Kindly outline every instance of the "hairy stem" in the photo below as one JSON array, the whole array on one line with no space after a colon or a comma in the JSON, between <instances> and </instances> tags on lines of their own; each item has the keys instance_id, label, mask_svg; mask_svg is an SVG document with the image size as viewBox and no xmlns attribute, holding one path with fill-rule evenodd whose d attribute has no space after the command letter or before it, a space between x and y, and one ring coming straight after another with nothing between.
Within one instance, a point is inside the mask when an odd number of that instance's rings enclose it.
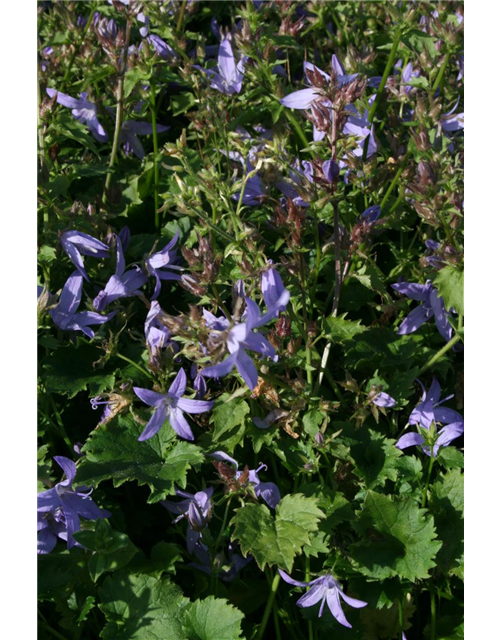
<instances>
[{"instance_id":1,"label":"hairy stem","mask_svg":"<svg viewBox=\"0 0 500 640\"><path fill-rule=\"evenodd\" d=\"M451 340L439 351L420 369L419 374L420 376L424 372L428 370L434 363L441 359L443 355L444 355L461 339L459 334L455 334Z\"/></svg>"},{"instance_id":2,"label":"hairy stem","mask_svg":"<svg viewBox=\"0 0 500 640\"><path fill-rule=\"evenodd\" d=\"M115 353L114 355L124 361L125 361L131 365L151 379L153 379L153 376L145 369L127 357L125 356L120 353Z\"/></svg>"}]
</instances>

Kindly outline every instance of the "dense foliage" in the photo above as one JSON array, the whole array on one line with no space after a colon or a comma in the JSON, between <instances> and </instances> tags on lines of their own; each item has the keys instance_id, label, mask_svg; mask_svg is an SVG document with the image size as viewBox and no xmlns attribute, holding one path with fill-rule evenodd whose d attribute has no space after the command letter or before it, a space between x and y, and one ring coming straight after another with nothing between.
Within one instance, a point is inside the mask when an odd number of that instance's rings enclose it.
<instances>
[{"instance_id":1,"label":"dense foliage","mask_svg":"<svg viewBox=\"0 0 500 640\"><path fill-rule=\"evenodd\" d=\"M453 2L224 2L103 0L99 2L39 2L39 176L38 319L39 341L38 558L40 639L171 640L235 640L239 638L457 640L463 637L463 74L463 5Z\"/></svg>"}]
</instances>

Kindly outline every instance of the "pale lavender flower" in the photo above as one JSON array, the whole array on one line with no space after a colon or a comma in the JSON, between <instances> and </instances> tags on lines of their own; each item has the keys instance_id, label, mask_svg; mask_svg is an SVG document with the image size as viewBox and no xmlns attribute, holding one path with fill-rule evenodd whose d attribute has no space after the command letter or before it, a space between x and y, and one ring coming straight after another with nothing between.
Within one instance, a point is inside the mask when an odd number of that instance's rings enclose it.
<instances>
[{"instance_id":1,"label":"pale lavender flower","mask_svg":"<svg viewBox=\"0 0 500 640\"><path fill-rule=\"evenodd\" d=\"M49 554L54 548L58 537L66 541L69 550L75 545L80 546L73 537L74 533L80 529L80 517L90 520L110 517L111 513L98 507L90 497L92 490L84 486L78 486L73 491L72 486L74 482L76 473L76 466L74 462L64 456L57 456L53 458L63 470L67 479L57 484L53 488L38 494L37 498L38 526L38 533L37 550L39 554Z\"/></svg>"},{"instance_id":2,"label":"pale lavender flower","mask_svg":"<svg viewBox=\"0 0 500 640\"><path fill-rule=\"evenodd\" d=\"M142 160L145 155L144 147L138 137L138 135L151 135L154 131L151 123L129 120L124 122L121 128L119 138L120 142L123 146L124 153L128 156L132 153ZM157 133L162 133L169 130L170 126L156 124Z\"/></svg>"},{"instance_id":3,"label":"pale lavender flower","mask_svg":"<svg viewBox=\"0 0 500 640\"><path fill-rule=\"evenodd\" d=\"M252 330L268 321L271 317L262 316L256 303L249 298L245 298L247 306L245 321L233 324L226 318L217 318L212 314L204 310L204 316L208 326L216 331L215 337L219 334L225 342L230 355L220 363L203 369L201 373L207 377L219 378L229 374L235 366L249 388L253 391L258 381L258 372L252 360L245 351L245 348L277 361L275 350L263 335Z\"/></svg>"},{"instance_id":4,"label":"pale lavender flower","mask_svg":"<svg viewBox=\"0 0 500 640\"><path fill-rule=\"evenodd\" d=\"M412 333L418 329L425 322L434 317L436 326L439 332L447 342L451 339L453 332L453 328L449 321L449 315L446 310L442 297L438 296L438 292L429 279L424 286L424 284L402 282L391 285L396 291L405 295L414 300L423 303L411 311L401 324L397 332L400 335Z\"/></svg>"},{"instance_id":5,"label":"pale lavender flower","mask_svg":"<svg viewBox=\"0 0 500 640\"><path fill-rule=\"evenodd\" d=\"M135 296L140 294L139 289L146 284L148 277L138 266L133 267L129 270L125 272L125 260L120 237L116 234L116 265L115 274L111 277L106 285L104 290L101 290L92 303L96 311L102 311L110 304L119 298Z\"/></svg>"},{"instance_id":6,"label":"pale lavender flower","mask_svg":"<svg viewBox=\"0 0 500 640\"><path fill-rule=\"evenodd\" d=\"M137 20L140 22L144 24L144 26L140 27L139 30L140 34L142 37L146 37L148 35L149 31L149 23L150 25L149 17L147 16L142 12L141 12L137 14Z\"/></svg>"},{"instance_id":7,"label":"pale lavender flower","mask_svg":"<svg viewBox=\"0 0 500 640\"><path fill-rule=\"evenodd\" d=\"M207 75L210 80L210 86L227 95L232 95L241 91L243 78L245 71L244 66L246 59L245 57L241 58L237 64L236 62L229 39L225 37L220 44L218 58L218 72L212 69L204 69L197 65L193 65L194 68L198 69Z\"/></svg>"},{"instance_id":8,"label":"pale lavender flower","mask_svg":"<svg viewBox=\"0 0 500 640\"><path fill-rule=\"evenodd\" d=\"M145 322L145 331L146 343L149 355L149 360L150 366L157 368L161 368L161 363L160 356L163 349L170 347L174 353L178 353L179 347L177 343L171 341L171 334L168 328L158 319L163 312L158 302L153 300Z\"/></svg>"},{"instance_id":9,"label":"pale lavender flower","mask_svg":"<svg viewBox=\"0 0 500 640\"><path fill-rule=\"evenodd\" d=\"M65 331L81 331L90 338L94 337L94 332L89 325L96 324L102 324L106 322L114 316L116 312L107 315L103 315L90 311L77 312L81 300L83 288L83 277L76 270L68 279L64 286L60 296L58 305L50 311L51 317L58 328Z\"/></svg>"},{"instance_id":10,"label":"pale lavender flower","mask_svg":"<svg viewBox=\"0 0 500 640\"><path fill-rule=\"evenodd\" d=\"M260 319L257 326L262 326L272 319L279 316L280 313L286 310L286 307L290 299L290 292L285 288L280 275L276 268L272 265L272 261L269 260L270 267L263 272L261 278L261 288L267 309L267 311Z\"/></svg>"},{"instance_id":11,"label":"pale lavender flower","mask_svg":"<svg viewBox=\"0 0 500 640\"><path fill-rule=\"evenodd\" d=\"M60 240L62 248L66 253L81 275L89 282L89 278L85 270L82 255L100 258L109 258L109 247L102 242L85 233L73 230L64 232Z\"/></svg>"},{"instance_id":12,"label":"pale lavender flower","mask_svg":"<svg viewBox=\"0 0 500 640\"><path fill-rule=\"evenodd\" d=\"M261 463L259 467L255 470L249 470L248 475L248 481L253 487L257 497L262 497L267 504L273 509L275 510L280 501L281 497L279 489L275 483L271 482L261 482L257 474L262 470L267 470L267 466ZM210 454L209 455L219 461L228 462L235 467L236 471L235 477L237 481L241 476L243 472L238 470L238 462L227 454L222 451L217 451Z\"/></svg>"},{"instance_id":13,"label":"pale lavender flower","mask_svg":"<svg viewBox=\"0 0 500 640\"><path fill-rule=\"evenodd\" d=\"M193 494L177 489L175 494L186 499L177 503L167 500L159 501L165 508L178 516L173 522L176 523L185 517L188 522L188 526L186 539L188 552L192 554L196 552L201 543L202 531L211 516L212 505L210 500L213 492L213 487L206 489Z\"/></svg>"},{"instance_id":14,"label":"pale lavender flower","mask_svg":"<svg viewBox=\"0 0 500 640\"><path fill-rule=\"evenodd\" d=\"M381 392L371 401L376 405L383 408L393 408L396 404L396 400L388 394L384 392Z\"/></svg>"},{"instance_id":15,"label":"pale lavender flower","mask_svg":"<svg viewBox=\"0 0 500 640\"><path fill-rule=\"evenodd\" d=\"M203 401L183 398L186 388L186 375L183 369L181 368L166 394L162 394L142 388L133 387L135 394L146 404L155 408L151 418L138 439L140 441L144 441L153 437L160 429L167 420L178 435L187 440L195 440L189 425L184 416L183 412L190 414L204 413L212 409L213 401Z\"/></svg>"},{"instance_id":16,"label":"pale lavender flower","mask_svg":"<svg viewBox=\"0 0 500 640\"><path fill-rule=\"evenodd\" d=\"M64 107L71 108L73 117L83 124L86 124L95 138L100 142L106 142L108 139L108 135L99 122L97 118L97 106L93 103L87 100L87 92L81 93L79 100L51 88L45 89L51 98L56 97L56 101Z\"/></svg>"},{"instance_id":17,"label":"pale lavender flower","mask_svg":"<svg viewBox=\"0 0 500 640\"><path fill-rule=\"evenodd\" d=\"M153 254L145 261L148 272L155 277L156 282L152 300L157 298L161 290L161 280L181 280L181 276L176 273L171 273L168 269L180 271L183 269L175 263L178 263L177 250L173 248L177 242L179 236L177 232L170 242L160 251Z\"/></svg>"},{"instance_id":18,"label":"pale lavender flower","mask_svg":"<svg viewBox=\"0 0 500 640\"><path fill-rule=\"evenodd\" d=\"M438 422L444 426L437 430L433 450L434 458L441 447L447 446L455 439L461 436L464 432L464 419L458 412L440 405L454 396L450 395L440 401L441 387L434 376L430 389L426 392L421 382L417 380L422 389L423 394L421 402L417 405L410 415L408 423L412 425L417 425L424 430L420 433L407 433L400 438L395 446L400 449L416 445L421 446L424 452L430 456L430 447L426 445L427 440L425 436L429 436L432 425L437 429Z\"/></svg>"},{"instance_id":19,"label":"pale lavender flower","mask_svg":"<svg viewBox=\"0 0 500 640\"><path fill-rule=\"evenodd\" d=\"M341 607L340 601L340 597L349 605L355 608L363 608L369 603L346 596L341 589L339 584L335 578L330 574L324 575L309 582L301 582L293 579L279 568L279 572L284 581L292 585L300 587L311 587L311 589L297 601L297 606L302 608L313 606L321 601L321 605L319 611L319 618L323 613L325 602L326 602L332 614L339 623L348 628L352 628L352 625L346 619Z\"/></svg>"},{"instance_id":20,"label":"pale lavender flower","mask_svg":"<svg viewBox=\"0 0 500 640\"><path fill-rule=\"evenodd\" d=\"M158 56L164 59L171 59L175 57L175 53L173 49L164 41L156 34L150 34L147 38L147 42L152 46ZM142 42L139 49L142 49Z\"/></svg>"}]
</instances>

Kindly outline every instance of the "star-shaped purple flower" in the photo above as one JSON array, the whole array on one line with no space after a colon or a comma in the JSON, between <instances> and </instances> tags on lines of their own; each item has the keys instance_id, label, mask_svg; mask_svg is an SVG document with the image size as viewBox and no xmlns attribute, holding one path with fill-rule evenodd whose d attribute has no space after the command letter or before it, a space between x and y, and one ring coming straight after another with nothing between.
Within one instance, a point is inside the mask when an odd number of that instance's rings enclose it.
<instances>
[{"instance_id":1,"label":"star-shaped purple flower","mask_svg":"<svg viewBox=\"0 0 500 640\"><path fill-rule=\"evenodd\" d=\"M106 322L114 316L116 312L110 314L104 315L90 311L77 312L81 300L83 288L83 277L76 270L68 279L63 288L60 297L58 305L50 311L51 316L57 327L64 331L81 331L90 338L94 337L94 332L89 325L96 324L102 324Z\"/></svg>"},{"instance_id":2,"label":"star-shaped purple flower","mask_svg":"<svg viewBox=\"0 0 500 640\"><path fill-rule=\"evenodd\" d=\"M109 280L104 289L99 292L93 302L94 309L101 311L105 309L107 305L120 298L133 296L141 294L139 290L148 280L147 275L137 266L125 272L125 261L120 236L116 234L116 244L117 258L115 274Z\"/></svg>"},{"instance_id":3,"label":"star-shaped purple flower","mask_svg":"<svg viewBox=\"0 0 500 640\"><path fill-rule=\"evenodd\" d=\"M218 72L212 69L207 70L197 65L193 65L193 67L200 70L210 78L210 86L227 95L232 95L241 91L243 78L245 71L244 66L246 58L241 58L237 64L234 55L229 39L225 37L220 44L218 58Z\"/></svg>"},{"instance_id":4,"label":"star-shaped purple flower","mask_svg":"<svg viewBox=\"0 0 500 640\"><path fill-rule=\"evenodd\" d=\"M61 246L77 269L85 279L89 283L89 278L85 270L82 255L100 258L109 258L109 247L102 242L85 233L74 230L64 232L60 240Z\"/></svg>"},{"instance_id":5,"label":"star-shaped purple flower","mask_svg":"<svg viewBox=\"0 0 500 640\"><path fill-rule=\"evenodd\" d=\"M425 322L433 317L437 328L439 332L447 342L451 339L453 332L453 328L449 321L449 316L444 304L442 297L438 296L438 292L432 284L429 279L425 285L421 284L404 282L393 284L392 288L414 300L423 303L411 311L401 324L397 332L400 335L405 335L414 332Z\"/></svg>"},{"instance_id":6,"label":"star-shaped purple flower","mask_svg":"<svg viewBox=\"0 0 500 640\"><path fill-rule=\"evenodd\" d=\"M154 292L151 299L155 300L161 292L161 280L181 280L181 276L176 273L172 273L168 270L174 270L181 271L183 268L177 265L178 260L177 251L174 247L177 242L179 236L177 232L170 242L160 251L153 254L145 261L148 272L155 277L156 281Z\"/></svg>"},{"instance_id":7,"label":"star-shaped purple flower","mask_svg":"<svg viewBox=\"0 0 500 640\"><path fill-rule=\"evenodd\" d=\"M454 440L464 434L464 419L458 412L440 405L454 396L452 395L440 400L441 388L436 378L434 376L430 389L426 392L421 382L417 380L423 391L422 399L412 412L408 421L410 425L418 425L422 431L418 433L408 433L402 436L395 445L399 450L415 445L420 446L427 455L431 456L430 447L426 445L427 440L425 436L429 436L433 424L436 430L438 422L444 426L437 430L435 442L433 448L433 458L437 455L440 448L447 446Z\"/></svg>"},{"instance_id":8,"label":"star-shaped purple flower","mask_svg":"<svg viewBox=\"0 0 500 640\"><path fill-rule=\"evenodd\" d=\"M100 142L104 142L108 141L108 135L99 122L97 118L97 106L93 103L87 100L87 92L80 93L80 99L76 99L68 95L51 88L46 88L47 94L52 98L56 95L56 101L63 106L72 109L72 114L81 124L86 124L95 138Z\"/></svg>"},{"instance_id":9,"label":"star-shaped purple flower","mask_svg":"<svg viewBox=\"0 0 500 640\"><path fill-rule=\"evenodd\" d=\"M177 518L172 522L176 523L185 517L188 521L188 527L186 539L188 553L193 554L199 546L202 535L201 533L211 516L212 505L210 500L213 492L213 487L206 489L193 494L177 489L175 494L186 499L176 503L166 500L160 502L166 509L175 514L179 514Z\"/></svg>"},{"instance_id":10,"label":"star-shaped purple flower","mask_svg":"<svg viewBox=\"0 0 500 640\"><path fill-rule=\"evenodd\" d=\"M183 412L190 414L204 413L212 409L213 401L207 401L195 400L182 397L185 393L187 381L185 371L181 368L166 394L162 394L142 388L134 387L133 390L138 397L149 406L155 407L153 415L137 440L142 441L150 439L156 434L167 420L178 435L187 440L195 440L189 425L184 416Z\"/></svg>"},{"instance_id":11,"label":"star-shaped purple flower","mask_svg":"<svg viewBox=\"0 0 500 640\"><path fill-rule=\"evenodd\" d=\"M57 456L53 458L63 470L67 479L59 483L53 488L38 494L37 498L38 526L38 535L37 550L39 554L49 554L55 546L58 537L66 541L69 550L75 545L80 546L73 537L74 533L80 529L80 517L91 520L110 517L111 513L98 507L89 496L93 490L81 485L74 490L72 488L76 473L76 466L74 462L64 456Z\"/></svg>"},{"instance_id":12,"label":"star-shaped purple flower","mask_svg":"<svg viewBox=\"0 0 500 640\"><path fill-rule=\"evenodd\" d=\"M311 589L296 602L300 608L313 606L321 601L319 613L320 618L323 613L325 602L326 602L332 614L341 625L352 629L352 625L346 619L341 607L340 601L340 597L349 605L355 608L361 608L367 606L368 603L346 596L341 589L339 584L335 578L330 574L325 575L308 582L301 582L293 579L279 568L279 572L284 581L292 585L300 587L311 587Z\"/></svg>"}]
</instances>

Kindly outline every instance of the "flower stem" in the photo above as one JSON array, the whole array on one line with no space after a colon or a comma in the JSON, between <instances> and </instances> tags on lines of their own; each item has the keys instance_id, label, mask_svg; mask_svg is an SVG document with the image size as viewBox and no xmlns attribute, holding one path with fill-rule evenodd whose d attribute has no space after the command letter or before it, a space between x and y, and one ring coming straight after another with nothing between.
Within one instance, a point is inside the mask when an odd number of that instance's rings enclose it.
<instances>
[{"instance_id":1,"label":"flower stem","mask_svg":"<svg viewBox=\"0 0 500 640\"><path fill-rule=\"evenodd\" d=\"M92 23L92 19L94 14L96 10L96 3L92 2L91 9L87 21L77 45L75 47L69 62L63 79L62 84L61 90L64 90L70 75L74 61L85 39L87 33Z\"/></svg>"},{"instance_id":2,"label":"flower stem","mask_svg":"<svg viewBox=\"0 0 500 640\"><path fill-rule=\"evenodd\" d=\"M277 569L276 573L272 582L266 606L262 620L255 640L262 640L273 605L281 577Z\"/></svg>"},{"instance_id":3,"label":"flower stem","mask_svg":"<svg viewBox=\"0 0 500 640\"><path fill-rule=\"evenodd\" d=\"M156 85L152 80L150 86L150 107L152 123L153 142L154 154L154 159L153 163L154 167L154 192L155 214L155 227L158 234L160 233L160 217L158 196L159 182L158 148L157 124L156 121L156 108L155 99Z\"/></svg>"},{"instance_id":4,"label":"flower stem","mask_svg":"<svg viewBox=\"0 0 500 640\"><path fill-rule=\"evenodd\" d=\"M390 184L380 204L381 210L383 210L385 204L394 188L400 177L405 167L407 161L407 157L402 161L398 170Z\"/></svg>"},{"instance_id":5,"label":"flower stem","mask_svg":"<svg viewBox=\"0 0 500 640\"><path fill-rule=\"evenodd\" d=\"M447 353L458 341L459 343L460 337L458 333L453 336L453 338L439 351L420 369L419 374L420 376L424 372L428 370L434 363L441 359L443 355Z\"/></svg>"},{"instance_id":6,"label":"flower stem","mask_svg":"<svg viewBox=\"0 0 500 640\"><path fill-rule=\"evenodd\" d=\"M224 531L226 527L229 511L230 504L231 502L232 496L231 496L226 503L226 505L222 523L217 539L214 546L214 558L215 556L221 539Z\"/></svg>"},{"instance_id":7,"label":"flower stem","mask_svg":"<svg viewBox=\"0 0 500 640\"><path fill-rule=\"evenodd\" d=\"M440 68L439 72L433 85L432 90L433 93L437 90L440 85L441 81L444 76L444 74L450 58L450 54L448 53L447 53Z\"/></svg>"},{"instance_id":8,"label":"flower stem","mask_svg":"<svg viewBox=\"0 0 500 640\"><path fill-rule=\"evenodd\" d=\"M128 363L133 366L144 374L151 379L154 377L145 369L127 357L123 355L120 353L115 353L116 357L120 358Z\"/></svg>"},{"instance_id":9,"label":"flower stem","mask_svg":"<svg viewBox=\"0 0 500 640\"><path fill-rule=\"evenodd\" d=\"M118 150L120 134L123 120L124 85L125 71L126 67L131 26L130 18L127 18L125 43L123 51L119 73L117 100L116 116L113 143L109 164L106 176L103 198L104 205L107 199L106 193L109 189L111 181L112 169L116 159Z\"/></svg>"},{"instance_id":10,"label":"flower stem","mask_svg":"<svg viewBox=\"0 0 500 640\"><path fill-rule=\"evenodd\" d=\"M434 586L432 583L430 587L431 607L431 640L436 640L436 612L435 593Z\"/></svg>"},{"instance_id":11,"label":"flower stem","mask_svg":"<svg viewBox=\"0 0 500 640\"><path fill-rule=\"evenodd\" d=\"M187 4L187 0L183 0L182 3L179 13L179 14L176 27L177 31L180 31L185 10Z\"/></svg>"},{"instance_id":12,"label":"flower stem","mask_svg":"<svg viewBox=\"0 0 500 640\"><path fill-rule=\"evenodd\" d=\"M311 577L310 566L310 558L307 556L305 556L305 580L306 582L310 582ZM314 631L313 624L311 620L308 620L308 640L314 640Z\"/></svg>"},{"instance_id":13,"label":"flower stem","mask_svg":"<svg viewBox=\"0 0 500 640\"><path fill-rule=\"evenodd\" d=\"M276 640L281 640L282 636L281 635L279 620L278 611L278 609L275 601L273 604L273 616L276 634Z\"/></svg>"},{"instance_id":14,"label":"flower stem","mask_svg":"<svg viewBox=\"0 0 500 640\"><path fill-rule=\"evenodd\" d=\"M403 636L404 630L403 628L404 624L404 617L403 602L401 598L399 598L398 601L398 608L399 624L401 635L401 640L403 640Z\"/></svg>"},{"instance_id":15,"label":"flower stem","mask_svg":"<svg viewBox=\"0 0 500 640\"><path fill-rule=\"evenodd\" d=\"M399 45L402 31L398 30L391 50L389 56L376 96L376 97L370 110L368 118L370 123L373 121L377 108L380 98L385 88L385 85L390 73L394 63Z\"/></svg>"},{"instance_id":16,"label":"flower stem","mask_svg":"<svg viewBox=\"0 0 500 640\"><path fill-rule=\"evenodd\" d=\"M421 507L424 508L426 504L427 496L429 485L431 474L435 459L434 454L434 449L431 445L431 455L429 463L426 481L425 487L423 491Z\"/></svg>"}]
</instances>

